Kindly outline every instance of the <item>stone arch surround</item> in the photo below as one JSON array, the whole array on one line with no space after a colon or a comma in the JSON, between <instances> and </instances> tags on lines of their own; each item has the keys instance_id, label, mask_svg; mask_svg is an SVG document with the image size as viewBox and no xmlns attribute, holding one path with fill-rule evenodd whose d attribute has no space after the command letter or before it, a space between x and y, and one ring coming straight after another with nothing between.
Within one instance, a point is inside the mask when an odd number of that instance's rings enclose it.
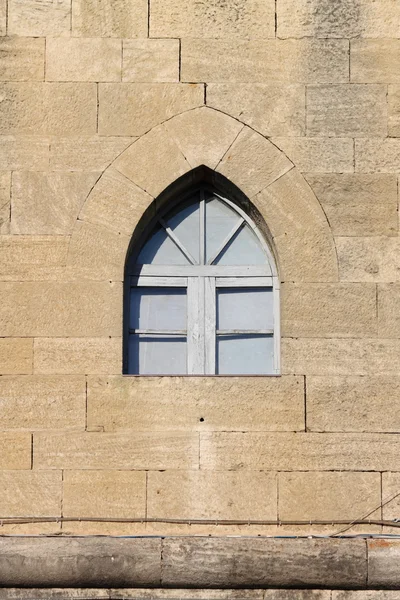
<instances>
[{"instance_id":1,"label":"stone arch surround","mask_svg":"<svg viewBox=\"0 0 400 600\"><path fill-rule=\"evenodd\" d=\"M183 175L202 165L225 176L247 196L262 216L269 229L282 281L305 282L332 282L338 280L338 267L334 241L330 227L322 208L308 184L287 156L270 141L259 133L226 114L207 107L201 107L182 113L155 127L132 143L104 172L88 195L80 213L73 232L68 257L68 267L84 278L123 281L125 260L132 234L147 210L151 216L156 207L155 200L163 190Z\"/></svg>"}]
</instances>

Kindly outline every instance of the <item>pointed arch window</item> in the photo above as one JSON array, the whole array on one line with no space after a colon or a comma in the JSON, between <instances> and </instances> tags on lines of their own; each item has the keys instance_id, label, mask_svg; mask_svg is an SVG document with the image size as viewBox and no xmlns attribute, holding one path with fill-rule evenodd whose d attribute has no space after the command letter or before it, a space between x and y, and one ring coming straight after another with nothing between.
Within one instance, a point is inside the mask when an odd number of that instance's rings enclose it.
<instances>
[{"instance_id":1,"label":"pointed arch window","mask_svg":"<svg viewBox=\"0 0 400 600\"><path fill-rule=\"evenodd\" d=\"M159 213L152 229L130 264L127 289L128 299L126 313L126 373L149 375L271 375L279 373L279 285L275 264L269 248L260 232L244 211L230 200L203 186L172 210Z\"/></svg>"}]
</instances>

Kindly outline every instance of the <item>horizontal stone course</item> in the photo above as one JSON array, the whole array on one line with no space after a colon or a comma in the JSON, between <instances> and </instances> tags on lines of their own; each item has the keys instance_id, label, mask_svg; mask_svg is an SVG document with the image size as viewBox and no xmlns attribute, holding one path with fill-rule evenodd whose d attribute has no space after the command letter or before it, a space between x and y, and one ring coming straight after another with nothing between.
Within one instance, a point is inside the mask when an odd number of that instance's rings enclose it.
<instances>
[{"instance_id":1,"label":"horizontal stone course","mask_svg":"<svg viewBox=\"0 0 400 600\"><path fill-rule=\"evenodd\" d=\"M61 517L62 488L62 475L61 471L43 471L39 472L18 470L20 471L7 470L9 471L0 471L0 483L2 491L0 499L0 514L15 517L31 517L34 511L35 517Z\"/></svg>"},{"instance_id":2,"label":"horizontal stone course","mask_svg":"<svg viewBox=\"0 0 400 600\"><path fill-rule=\"evenodd\" d=\"M17 374L31 374L33 371L33 340L28 338L20 338L0 337L0 375Z\"/></svg>"},{"instance_id":3,"label":"horizontal stone course","mask_svg":"<svg viewBox=\"0 0 400 600\"><path fill-rule=\"evenodd\" d=\"M365 173L400 173L400 139L387 138L385 139L361 139L355 140L355 168L356 172Z\"/></svg>"},{"instance_id":4,"label":"horizontal stone course","mask_svg":"<svg viewBox=\"0 0 400 600\"><path fill-rule=\"evenodd\" d=\"M22 36L70 36L71 14L71 0L57 0L57 2L49 2L43 3L36 0L8 0L8 34Z\"/></svg>"},{"instance_id":5,"label":"horizontal stone course","mask_svg":"<svg viewBox=\"0 0 400 600\"><path fill-rule=\"evenodd\" d=\"M0 54L1 58L0 69L0 81L43 81L45 68L45 40L40 38L34 38L4 37L0 39Z\"/></svg>"},{"instance_id":6,"label":"horizontal stone course","mask_svg":"<svg viewBox=\"0 0 400 600\"><path fill-rule=\"evenodd\" d=\"M29 271L35 267L60 267L66 263L69 241L68 237L58 236L5 235L0 235L0 280L6 280L19 277L20 268L26 269L29 277Z\"/></svg>"},{"instance_id":7,"label":"horizontal stone course","mask_svg":"<svg viewBox=\"0 0 400 600\"><path fill-rule=\"evenodd\" d=\"M179 82L179 59L180 51L178 39L132 39L123 41L122 81L129 82Z\"/></svg>"},{"instance_id":8,"label":"horizontal stone course","mask_svg":"<svg viewBox=\"0 0 400 600\"><path fill-rule=\"evenodd\" d=\"M378 39L358 39L351 42L350 58L351 72L351 81L357 83L400 83L400 75L397 66L400 59L400 39Z\"/></svg>"},{"instance_id":9,"label":"horizontal stone course","mask_svg":"<svg viewBox=\"0 0 400 600\"><path fill-rule=\"evenodd\" d=\"M31 459L32 437L30 433L20 432L0 432L0 467L1 471L20 470L31 470Z\"/></svg>"},{"instance_id":10,"label":"horizontal stone course","mask_svg":"<svg viewBox=\"0 0 400 600\"><path fill-rule=\"evenodd\" d=\"M342 281L365 282L396 282L400 280L400 271L397 266L400 259L400 246L399 239L394 237L378 236L372 237L337 237L335 241L338 255L340 278Z\"/></svg>"},{"instance_id":11,"label":"horizontal stone course","mask_svg":"<svg viewBox=\"0 0 400 600\"><path fill-rule=\"evenodd\" d=\"M133 38L139 37L145 39L148 35L148 4L147 0L136 0L133 2L130 0L113 0L113 2L105 4L99 0L72 0L72 35L76 37L87 37L91 38L102 37Z\"/></svg>"},{"instance_id":12,"label":"horizontal stone course","mask_svg":"<svg viewBox=\"0 0 400 600\"><path fill-rule=\"evenodd\" d=\"M352 173L354 170L354 143L351 138L295 137L272 137L272 142L285 153L301 172L310 173Z\"/></svg>"},{"instance_id":13,"label":"horizontal stone course","mask_svg":"<svg viewBox=\"0 0 400 600\"><path fill-rule=\"evenodd\" d=\"M112 137L90 136L88 137L77 137L57 138L52 142L50 150L50 170L55 171L90 171L101 172L105 170L115 158L133 142L137 138L121 137Z\"/></svg>"},{"instance_id":14,"label":"horizontal stone course","mask_svg":"<svg viewBox=\"0 0 400 600\"><path fill-rule=\"evenodd\" d=\"M120 40L105 38L48 38L46 44L46 81L83 81L108 82L121 80L122 44Z\"/></svg>"},{"instance_id":15,"label":"horizontal stone course","mask_svg":"<svg viewBox=\"0 0 400 600\"><path fill-rule=\"evenodd\" d=\"M46 139L42 139L32 136L0 136L0 169L36 171L43 171L49 168L49 141Z\"/></svg>"}]
</instances>

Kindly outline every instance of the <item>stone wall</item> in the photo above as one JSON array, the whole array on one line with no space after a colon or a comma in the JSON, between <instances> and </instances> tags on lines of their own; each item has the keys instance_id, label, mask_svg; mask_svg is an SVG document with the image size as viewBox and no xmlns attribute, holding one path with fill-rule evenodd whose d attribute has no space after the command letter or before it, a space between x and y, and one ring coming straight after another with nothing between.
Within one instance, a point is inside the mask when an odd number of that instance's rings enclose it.
<instances>
[{"instance_id":1,"label":"stone wall","mask_svg":"<svg viewBox=\"0 0 400 600\"><path fill-rule=\"evenodd\" d=\"M106 519L317 521L397 518L400 501L382 502L400 492L400 255L398 211L398 177L400 170L400 5L395 0L65 0L0 0L0 317L0 517L52 517L54 523L2 524L0 533L129 534L288 534L333 533L344 525L218 525L151 523L113 523ZM224 174L246 194L261 213L271 233L282 280L282 376L275 378L160 378L122 377L122 288L124 260L135 225L161 191L180 176L201 164ZM56 521L60 518L102 518L104 523ZM382 527L362 525L350 531L379 533Z\"/></svg>"}]
</instances>

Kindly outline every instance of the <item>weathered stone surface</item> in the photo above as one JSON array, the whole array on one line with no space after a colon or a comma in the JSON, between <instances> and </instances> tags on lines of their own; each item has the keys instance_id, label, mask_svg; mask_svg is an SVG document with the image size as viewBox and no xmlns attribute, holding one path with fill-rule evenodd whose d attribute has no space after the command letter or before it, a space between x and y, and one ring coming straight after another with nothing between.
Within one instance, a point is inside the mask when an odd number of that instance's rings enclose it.
<instances>
[{"instance_id":1,"label":"weathered stone surface","mask_svg":"<svg viewBox=\"0 0 400 600\"><path fill-rule=\"evenodd\" d=\"M265 136L301 136L305 134L305 88L301 84L296 85L234 84L209 84L207 88L207 105L213 107L237 118L254 128Z\"/></svg>"},{"instance_id":2,"label":"weathered stone surface","mask_svg":"<svg viewBox=\"0 0 400 600\"><path fill-rule=\"evenodd\" d=\"M385 590L381 589L379 590L365 590L361 591L341 590L332 590L332 600L397 600L398 596L398 591L394 590Z\"/></svg>"},{"instance_id":3,"label":"weathered stone surface","mask_svg":"<svg viewBox=\"0 0 400 600\"><path fill-rule=\"evenodd\" d=\"M295 587L305 585L312 587L346 587L350 585L356 587L365 587L367 573L366 560L366 549L364 540L317 540L303 539L291 540L290 544L285 540L261 538L167 538L163 540L163 564L162 581L164 585L203 587L240 587L248 585L263 587Z\"/></svg>"},{"instance_id":4,"label":"weathered stone surface","mask_svg":"<svg viewBox=\"0 0 400 600\"><path fill-rule=\"evenodd\" d=\"M105 170L115 158L121 154L136 138L112 137L93 137L75 137L56 139L52 142L50 152L50 170L55 171L90 171L101 172Z\"/></svg>"},{"instance_id":5,"label":"weathered stone surface","mask_svg":"<svg viewBox=\"0 0 400 600\"><path fill-rule=\"evenodd\" d=\"M111 590L112 599L120 600L134 598L138 600L168 600L176 600L177 596L182 600L209 600L211 594L213 600L263 600L266 590L222 589L210 591L209 589L172 589L163 588L159 589L137 589ZM269 595L268 600L273 599ZM285 600L282 596L281 600ZM1 600L3 599L0 594Z\"/></svg>"},{"instance_id":6,"label":"weathered stone surface","mask_svg":"<svg viewBox=\"0 0 400 600\"><path fill-rule=\"evenodd\" d=\"M357 172L374 173L400 173L400 139L369 139L355 140L355 163Z\"/></svg>"},{"instance_id":7,"label":"weathered stone surface","mask_svg":"<svg viewBox=\"0 0 400 600\"><path fill-rule=\"evenodd\" d=\"M376 289L375 284L299 284L285 283L282 288L282 335L286 337L315 337L319 338L362 337L375 337L378 331Z\"/></svg>"},{"instance_id":8,"label":"weathered stone surface","mask_svg":"<svg viewBox=\"0 0 400 600\"><path fill-rule=\"evenodd\" d=\"M148 4L147 0L135 0L135 2L128 0L115 0L111 3L104 4L101 0L74 0L72 4L72 32L74 36L101 37L134 38L139 37L146 38L148 34Z\"/></svg>"},{"instance_id":9,"label":"weathered stone surface","mask_svg":"<svg viewBox=\"0 0 400 600\"><path fill-rule=\"evenodd\" d=\"M32 442L30 433L4 432L0 432L0 470L27 470L31 469L31 450Z\"/></svg>"},{"instance_id":10,"label":"weathered stone surface","mask_svg":"<svg viewBox=\"0 0 400 600\"><path fill-rule=\"evenodd\" d=\"M122 367L122 338L39 338L34 341L34 372L46 374L76 374L121 373ZM31 352L29 366L32 373L32 349Z\"/></svg>"},{"instance_id":11,"label":"weathered stone surface","mask_svg":"<svg viewBox=\"0 0 400 600\"><path fill-rule=\"evenodd\" d=\"M193 471L176 472L167 471L149 473L147 494L148 500L148 516L157 518L196 519L224 519L241 520L252 519L256 520L277 519L277 479L275 473L248 473ZM180 490L178 495L175 490Z\"/></svg>"},{"instance_id":12,"label":"weathered stone surface","mask_svg":"<svg viewBox=\"0 0 400 600\"><path fill-rule=\"evenodd\" d=\"M395 282L400 280L400 271L397 265L400 265L400 244L398 238L388 237L340 237L336 238L336 245L338 254L340 277L341 281L380 282Z\"/></svg>"},{"instance_id":13,"label":"weathered stone surface","mask_svg":"<svg viewBox=\"0 0 400 600\"><path fill-rule=\"evenodd\" d=\"M7 171L0 171L0 235L8 234L10 231L10 212L11 208L10 204L11 200L11 172Z\"/></svg>"},{"instance_id":14,"label":"weathered stone surface","mask_svg":"<svg viewBox=\"0 0 400 600\"><path fill-rule=\"evenodd\" d=\"M199 469L199 443L198 434L175 432L137 432L133 435L124 433L97 433L86 432L84 433L34 433L34 468L39 469L55 468L76 469L107 469L149 470L172 469Z\"/></svg>"},{"instance_id":15,"label":"weathered stone surface","mask_svg":"<svg viewBox=\"0 0 400 600\"><path fill-rule=\"evenodd\" d=\"M112 82L121 80L121 60L122 46L120 40L101 38L48 38L46 45L46 81L79 81Z\"/></svg>"},{"instance_id":16,"label":"weathered stone surface","mask_svg":"<svg viewBox=\"0 0 400 600\"><path fill-rule=\"evenodd\" d=\"M5 34L6 36L7 22L7 0L0 0L0 35L4 36Z\"/></svg>"},{"instance_id":17,"label":"weathered stone surface","mask_svg":"<svg viewBox=\"0 0 400 600\"><path fill-rule=\"evenodd\" d=\"M82 336L121 336L122 305L121 298L122 292L120 284L105 282L78 283L50 282L25 282L21 283L3 282L0 289L0 328L4 336L41 336L46 337L69 336L73 337Z\"/></svg>"},{"instance_id":18,"label":"weathered stone surface","mask_svg":"<svg viewBox=\"0 0 400 600\"><path fill-rule=\"evenodd\" d=\"M400 589L400 580L398 567L400 555L400 542L397 540L386 540L367 540L368 570L368 587L379 588Z\"/></svg>"},{"instance_id":19,"label":"weathered stone surface","mask_svg":"<svg viewBox=\"0 0 400 600\"><path fill-rule=\"evenodd\" d=\"M26 36L65 36L70 35L71 7L71 0L60 0L48 2L44 2L40 0L8 0L8 33L13 35Z\"/></svg>"},{"instance_id":20,"label":"weathered stone surface","mask_svg":"<svg viewBox=\"0 0 400 600\"><path fill-rule=\"evenodd\" d=\"M377 286L378 300L378 329L379 337L386 338L400 338L400 284L382 284Z\"/></svg>"},{"instance_id":21,"label":"weathered stone surface","mask_svg":"<svg viewBox=\"0 0 400 600\"><path fill-rule=\"evenodd\" d=\"M32 373L33 365L33 340L28 338L0 338L0 375L15 374L28 374Z\"/></svg>"},{"instance_id":22,"label":"weathered stone surface","mask_svg":"<svg viewBox=\"0 0 400 600\"><path fill-rule=\"evenodd\" d=\"M384 501L394 498L383 506L383 519L390 520L398 519L400 504L400 500L398 496L396 496L400 486L400 472L387 472L382 474L382 494ZM391 532L395 533L394 528Z\"/></svg>"},{"instance_id":23,"label":"weathered stone surface","mask_svg":"<svg viewBox=\"0 0 400 600\"><path fill-rule=\"evenodd\" d=\"M273 378L179 378L175 377L143 378L115 377L94 377L88 379L88 428L102 427L106 431L130 430L149 431L177 430L187 431L234 430L294 431L304 429L304 387L302 378L289 377Z\"/></svg>"},{"instance_id":24,"label":"weathered stone surface","mask_svg":"<svg viewBox=\"0 0 400 600\"><path fill-rule=\"evenodd\" d=\"M150 37L194 38L222 38L233 37L263 39L275 37L275 5L273 0L239 0L235 3L205 2L199 2L188 0L184 5L178 0L170 0L167 4L161 0L153 0L150 13Z\"/></svg>"},{"instance_id":25,"label":"weathered stone surface","mask_svg":"<svg viewBox=\"0 0 400 600\"><path fill-rule=\"evenodd\" d=\"M37 600L49 600L54 598L58 600L66 600L71 598L75 600L109 599L109 594L108 590L90 588L92 589L60 588L37 588L33 589L13 588L3 588L0 592L0 596L1 600L27 600L33 597Z\"/></svg>"},{"instance_id":26,"label":"weathered stone surface","mask_svg":"<svg viewBox=\"0 0 400 600\"><path fill-rule=\"evenodd\" d=\"M30 137L0 136L0 168L12 170L37 170L39 171L48 169L49 164L49 142L46 140L41 140L34 137Z\"/></svg>"},{"instance_id":27,"label":"weathered stone surface","mask_svg":"<svg viewBox=\"0 0 400 600\"><path fill-rule=\"evenodd\" d=\"M9 234L10 230L10 201L9 201L4 204L2 203L0 207L0 235Z\"/></svg>"},{"instance_id":28,"label":"weathered stone surface","mask_svg":"<svg viewBox=\"0 0 400 600\"><path fill-rule=\"evenodd\" d=\"M318 138L274 137L271 141L286 154L301 172L324 173L352 173L354 170L354 143L352 139L348 138Z\"/></svg>"},{"instance_id":29,"label":"weathered stone surface","mask_svg":"<svg viewBox=\"0 0 400 600\"><path fill-rule=\"evenodd\" d=\"M63 83L15 82L13 83L1 83L0 88L0 96L2 100L0 104L0 133L4 134L65 135L90 135L96 133L97 106L96 83Z\"/></svg>"},{"instance_id":30,"label":"weathered stone surface","mask_svg":"<svg viewBox=\"0 0 400 600\"><path fill-rule=\"evenodd\" d=\"M312 136L385 137L387 133L387 102L386 97L387 91L384 85L363 85L354 84L350 85L309 86L307 92L307 133Z\"/></svg>"},{"instance_id":31,"label":"weathered stone surface","mask_svg":"<svg viewBox=\"0 0 400 600\"><path fill-rule=\"evenodd\" d=\"M202 105L204 101L204 90L202 85L189 84L161 83L156 84L146 83L104 83L99 85L99 134L104 135L112 135L135 136L141 135L156 125L180 113Z\"/></svg>"},{"instance_id":32,"label":"weathered stone surface","mask_svg":"<svg viewBox=\"0 0 400 600\"><path fill-rule=\"evenodd\" d=\"M25 81L34 80L43 81L44 77L45 53L45 48L44 39L34 38L4 37L0 39L0 81Z\"/></svg>"},{"instance_id":33,"label":"weathered stone surface","mask_svg":"<svg viewBox=\"0 0 400 600\"><path fill-rule=\"evenodd\" d=\"M394 137L400 137L400 85L388 85L388 135Z\"/></svg>"},{"instance_id":34,"label":"weathered stone surface","mask_svg":"<svg viewBox=\"0 0 400 600\"><path fill-rule=\"evenodd\" d=\"M244 470L257 471L261 470L284 471L371 471L394 470L398 464L398 456L400 441L400 435L343 433L282 433L238 432L219 432L200 434L200 468L211 470ZM56 463L52 466L58 467L60 463ZM49 459L47 466L51 464Z\"/></svg>"},{"instance_id":35,"label":"weathered stone surface","mask_svg":"<svg viewBox=\"0 0 400 600\"><path fill-rule=\"evenodd\" d=\"M389 432L394 433L400 430L400 378L396 376L376 376L372 373L367 376L327 377L309 376L306 381L307 389L307 428L312 431L326 431Z\"/></svg>"},{"instance_id":36,"label":"weathered stone surface","mask_svg":"<svg viewBox=\"0 0 400 600\"><path fill-rule=\"evenodd\" d=\"M335 83L348 82L348 40L266 40L262 41L193 39L188 40L182 39L182 81L195 82L230 83Z\"/></svg>"},{"instance_id":37,"label":"weathered stone surface","mask_svg":"<svg viewBox=\"0 0 400 600\"><path fill-rule=\"evenodd\" d=\"M308 174L306 178L323 207L334 235L343 236L375 236L382 235L389 236L398 234L397 194L397 179L395 175L375 174L346 174L320 175Z\"/></svg>"},{"instance_id":38,"label":"weathered stone surface","mask_svg":"<svg viewBox=\"0 0 400 600\"><path fill-rule=\"evenodd\" d=\"M400 83L400 75L397 66L400 59L400 39L359 39L351 41L351 49L350 53L351 65L351 81L357 83Z\"/></svg>"},{"instance_id":39,"label":"weathered stone surface","mask_svg":"<svg viewBox=\"0 0 400 600\"><path fill-rule=\"evenodd\" d=\"M0 499L0 513L5 516L22 517L29 517L34 514L37 517L61 516L62 471L45 471L37 472L36 471L0 471L0 483L2 491Z\"/></svg>"},{"instance_id":40,"label":"weathered stone surface","mask_svg":"<svg viewBox=\"0 0 400 600\"><path fill-rule=\"evenodd\" d=\"M388 339L372 340L348 340L332 339L326 340L310 338L306 339L282 339L283 373L288 374L327 375L368 375L372 373L376 375L398 375L400 368L400 340Z\"/></svg>"},{"instance_id":41,"label":"weathered stone surface","mask_svg":"<svg viewBox=\"0 0 400 600\"><path fill-rule=\"evenodd\" d=\"M379 506L381 499L381 482L379 473L343 472L302 472L300 473L279 473L279 518L283 520L324 520L357 519L370 512L373 507ZM380 510L375 514L368 514L371 519L380 518Z\"/></svg>"},{"instance_id":42,"label":"weathered stone surface","mask_svg":"<svg viewBox=\"0 0 400 600\"><path fill-rule=\"evenodd\" d=\"M132 39L130 40L123 40L123 49L122 80L126 82L179 82L179 39Z\"/></svg>"},{"instance_id":43,"label":"weathered stone surface","mask_svg":"<svg viewBox=\"0 0 400 600\"><path fill-rule=\"evenodd\" d=\"M66 471L64 475L63 492L63 516L68 517L84 517L125 518L145 517L146 512L146 473L130 471L86 471Z\"/></svg>"},{"instance_id":44,"label":"weathered stone surface","mask_svg":"<svg viewBox=\"0 0 400 600\"><path fill-rule=\"evenodd\" d=\"M31 430L36 429L85 429L86 406L86 385L84 377L32 376L1 376L0 381L0 428L5 429Z\"/></svg>"},{"instance_id":45,"label":"weathered stone surface","mask_svg":"<svg viewBox=\"0 0 400 600\"><path fill-rule=\"evenodd\" d=\"M12 233L25 234L35 234L62 235L71 233L83 203L99 176L99 173L80 173L58 172L44 173L23 171L14 173L12 183L12 208L11 229Z\"/></svg>"}]
</instances>

